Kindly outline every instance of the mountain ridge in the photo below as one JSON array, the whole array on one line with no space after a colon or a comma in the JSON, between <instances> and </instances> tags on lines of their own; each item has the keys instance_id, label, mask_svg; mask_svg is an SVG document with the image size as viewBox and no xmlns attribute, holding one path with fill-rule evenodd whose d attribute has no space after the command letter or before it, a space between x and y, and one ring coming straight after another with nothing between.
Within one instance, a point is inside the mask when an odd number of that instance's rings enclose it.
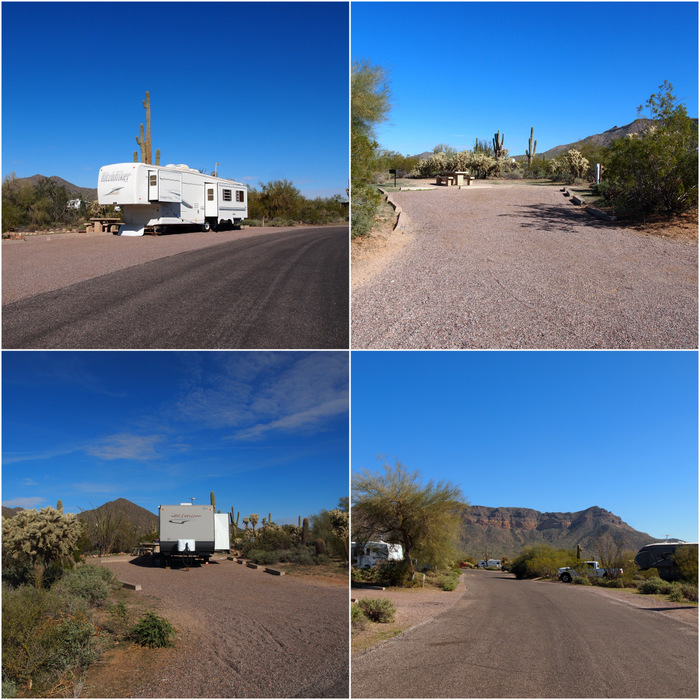
<instances>
[{"instance_id":1,"label":"mountain ridge","mask_svg":"<svg viewBox=\"0 0 700 700\"><path fill-rule=\"evenodd\" d=\"M580 544L586 556L593 557L596 553L596 541L606 534L621 540L623 549L638 549L646 544L662 541L648 534L634 529L613 513L597 506L574 512L541 512L530 508L473 506L463 515L460 536L460 547L468 555L484 559L485 552L494 557L513 556L527 546L546 544L559 548L574 549Z\"/></svg>"}]
</instances>

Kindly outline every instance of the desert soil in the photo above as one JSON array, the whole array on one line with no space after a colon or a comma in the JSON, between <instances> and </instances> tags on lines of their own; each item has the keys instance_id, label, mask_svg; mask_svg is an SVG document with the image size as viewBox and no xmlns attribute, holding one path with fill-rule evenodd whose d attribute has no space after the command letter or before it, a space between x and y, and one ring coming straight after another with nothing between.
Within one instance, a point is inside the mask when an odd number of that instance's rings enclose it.
<instances>
[{"instance_id":1,"label":"desert soil","mask_svg":"<svg viewBox=\"0 0 700 700\"><path fill-rule=\"evenodd\" d=\"M309 577L276 576L224 559L200 567L167 569L141 565L139 560L104 563L124 582L142 585L133 595L145 598L156 612L167 619L177 630L175 646L167 649L141 649L133 646L116 649L86 674L82 691L83 697L184 697L188 698L241 697L349 697L348 609L347 580Z\"/></svg>"},{"instance_id":2,"label":"desert soil","mask_svg":"<svg viewBox=\"0 0 700 700\"><path fill-rule=\"evenodd\" d=\"M352 347L360 348L697 348L697 216L684 217L670 226L660 221L630 229L598 220L570 203L556 185L481 181L462 189L442 187L431 191L390 193L408 222L405 232L393 232L385 215L376 234L367 240L353 241L352 280Z\"/></svg>"}]
</instances>

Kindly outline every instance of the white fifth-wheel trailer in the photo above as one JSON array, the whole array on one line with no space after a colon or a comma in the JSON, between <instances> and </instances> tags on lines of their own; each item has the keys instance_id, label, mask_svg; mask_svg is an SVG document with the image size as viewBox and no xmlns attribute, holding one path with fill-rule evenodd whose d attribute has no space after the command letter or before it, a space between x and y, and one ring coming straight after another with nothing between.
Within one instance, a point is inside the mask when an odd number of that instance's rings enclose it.
<instances>
[{"instance_id":1,"label":"white fifth-wheel trailer","mask_svg":"<svg viewBox=\"0 0 700 700\"><path fill-rule=\"evenodd\" d=\"M237 224L248 216L247 186L236 181L206 175L185 165L158 166L140 163L122 163L103 166L100 170L98 181L98 202L102 205L118 205L124 212L124 223L120 226L119 235L132 236L143 236L147 226L158 230L170 226L195 225L207 231Z\"/></svg>"}]
</instances>

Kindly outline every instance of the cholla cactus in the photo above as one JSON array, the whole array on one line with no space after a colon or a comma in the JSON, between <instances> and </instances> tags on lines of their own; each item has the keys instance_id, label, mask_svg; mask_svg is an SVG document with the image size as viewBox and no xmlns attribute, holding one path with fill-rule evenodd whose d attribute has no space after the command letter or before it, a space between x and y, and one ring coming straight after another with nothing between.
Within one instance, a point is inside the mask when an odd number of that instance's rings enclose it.
<instances>
[{"instance_id":1,"label":"cholla cactus","mask_svg":"<svg viewBox=\"0 0 700 700\"><path fill-rule=\"evenodd\" d=\"M570 149L563 157L563 159L574 178L583 178L589 170L589 162L577 149Z\"/></svg>"},{"instance_id":2,"label":"cholla cactus","mask_svg":"<svg viewBox=\"0 0 700 700\"><path fill-rule=\"evenodd\" d=\"M346 559L348 559L349 519L349 514L348 512L337 509L329 511L331 527L334 535L342 541L345 553Z\"/></svg>"},{"instance_id":3,"label":"cholla cactus","mask_svg":"<svg viewBox=\"0 0 700 700\"><path fill-rule=\"evenodd\" d=\"M249 519L249 521L251 524L253 532L253 536L256 537L257 533L256 534L255 528L259 520L259 514L250 514Z\"/></svg>"},{"instance_id":4,"label":"cholla cactus","mask_svg":"<svg viewBox=\"0 0 700 700\"><path fill-rule=\"evenodd\" d=\"M2 543L3 555L17 561L31 564L35 569L40 570L52 561L62 561L69 558L82 532L82 525L75 514L66 514L50 506L41 510L23 510L13 517L2 519ZM39 584L41 579L37 577Z\"/></svg>"}]
</instances>

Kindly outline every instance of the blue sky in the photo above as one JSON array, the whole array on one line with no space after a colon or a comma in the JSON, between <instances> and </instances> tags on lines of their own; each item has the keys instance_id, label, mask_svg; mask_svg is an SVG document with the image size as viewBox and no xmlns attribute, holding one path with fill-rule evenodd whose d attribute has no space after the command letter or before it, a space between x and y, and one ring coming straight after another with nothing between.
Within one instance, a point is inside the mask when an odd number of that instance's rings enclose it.
<instances>
[{"instance_id":1,"label":"blue sky","mask_svg":"<svg viewBox=\"0 0 700 700\"><path fill-rule=\"evenodd\" d=\"M155 513L158 505L185 502L195 496L195 504L208 504L213 489L217 507L226 513L232 506L244 516L255 512L280 524L336 507L341 496L348 496L348 364L348 352L4 352L2 356L2 431L3 442L2 505L40 508L62 500L66 511L76 512L123 497Z\"/></svg>"},{"instance_id":2,"label":"blue sky","mask_svg":"<svg viewBox=\"0 0 700 700\"><path fill-rule=\"evenodd\" d=\"M142 101L150 90L153 154L160 147L162 165L180 162L211 173L219 162L218 174L252 185L279 179L291 180L307 197L345 195L348 179L348 4L344 2L196 2L116 3L108 2L48 3L12 2L2 3L2 174L59 176L79 186L95 187L101 165L132 161L140 124L147 120Z\"/></svg>"},{"instance_id":3,"label":"blue sky","mask_svg":"<svg viewBox=\"0 0 700 700\"><path fill-rule=\"evenodd\" d=\"M448 480L459 485L470 504L492 507L526 507L545 512L578 512L594 505L609 510L636 529L661 539L668 535L695 542L698 536L698 360L696 352L478 352L386 352L353 352L351 361L352 383L351 449L353 470L381 470L380 454L391 464L398 460L410 470L419 470L423 479Z\"/></svg>"},{"instance_id":4,"label":"blue sky","mask_svg":"<svg viewBox=\"0 0 700 700\"><path fill-rule=\"evenodd\" d=\"M698 117L698 2L514 2L353 2L351 7L352 57L389 68L393 107L388 121L376 131L381 147L412 156L444 142L460 150L473 147L476 137L490 141L498 129L505 135L504 147L514 156L525 153L532 126L539 153L633 121L637 110L666 79L674 86L674 94L685 103L689 116Z\"/></svg>"}]
</instances>

